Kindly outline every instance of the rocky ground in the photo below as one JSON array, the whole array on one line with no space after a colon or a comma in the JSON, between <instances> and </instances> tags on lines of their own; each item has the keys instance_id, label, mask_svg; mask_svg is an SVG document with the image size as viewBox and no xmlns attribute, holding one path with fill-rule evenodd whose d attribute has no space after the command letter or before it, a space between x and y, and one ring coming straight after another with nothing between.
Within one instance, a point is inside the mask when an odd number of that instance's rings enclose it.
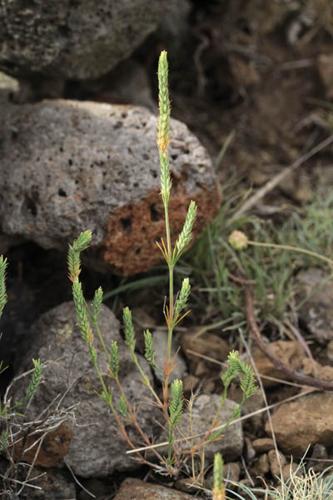
<instances>
[{"instance_id":1,"label":"rocky ground","mask_svg":"<svg viewBox=\"0 0 333 500\"><path fill-rule=\"evenodd\" d=\"M0 458L3 498L97 499L209 498L212 485L212 458L215 451L223 452L230 499L244 493L233 484L254 488L277 484L277 476L286 480L301 461L319 473L333 462L333 286L330 262L294 253L260 249L238 256L226 244L231 230L240 229L256 240L298 246L332 259L333 111L333 8L329 0L292 1L234 0L186 1L104 0L99 3L61 0L55 8L50 2L3 1L0 10L0 194L0 252L8 257L8 303L0 324L0 358L8 367L0 376L2 397L13 379L30 369L32 357L47 361L40 390L25 413L27 423L43 419L45 436L39 449L22 454L33 438L33 425L28 426L24 440ZM226 422L240 399L239 389L232 386L223 410L218 406L223 388L219 375L230 350L237 349L255 368L260 387L256 395L243 406L243 419L228 427L221 441L211 443L206 450L206 466L201 483L192 479L189 463L175 478L159 475L130 458L108 411L96 393L97 380L77 331L66 267L66 247L83 229L93 230L93 245L85 254L83 277L88 298L100 283L107 294L101 317L101 329L108 342L119 340L126 396L136 405L143 430L157 442L164 439L156 408L147 402L147 396L125 348L120 323L122 306L130 304L138 331L150 327L154 333L158 366L153 372L142 360L148 379L159 391L166 344L162 310L167 287L166 272L154 244L164 233L163 211L159 194L159 172L156 133L157 93L156 66L161 48L169 52L172 114L170 154L174 194L170 207L173 233L181 229L189 201L195 198L199 208L194 247L180 263L175 281L190 273L192 286L191 313L176 333L176 376L183 379L186 397L197 391L190 422L185 419L180 432L205 433L213 415ZM14 398L23 398L24 379L19 379L12 390ZM252 297L244 299L244 276L251 284ZM22 489L31 462L33 480ZM138 339L138 357L143 353L143 343Z\"/></svg>"}]
</instances>

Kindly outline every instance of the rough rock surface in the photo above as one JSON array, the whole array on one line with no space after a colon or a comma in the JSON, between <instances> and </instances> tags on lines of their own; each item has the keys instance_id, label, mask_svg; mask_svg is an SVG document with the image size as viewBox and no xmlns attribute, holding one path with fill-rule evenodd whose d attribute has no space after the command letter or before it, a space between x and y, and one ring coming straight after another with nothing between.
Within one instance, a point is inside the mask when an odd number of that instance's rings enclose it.
<instances>
[{"instance_id":1,"label":"rough rock surface","mask_svg":"<svg viewBox=\"0 0 333 500\"><path fill-rule=\"evenodd\" d=\"M252 445L256 453L261 454L259 453L264 453L272 449L274 449L274 443L272 439L268 438L258 438L252 442Z\"/></svg>"},{"instance_id":2,"label":"rough rock surface","mask_svg":"<svg viewBox=\"0 0 333 500\"><path fill-rule=\"evenodd\" d=\"M165 362L167 355L168 346L167 345L167 333L165 329L157 328L153 330L153 334L155 354L155 359L156 367L154 370L154 372L159 381L163 381L163 374ZM173 355L174 369L170 377L170 382L176 378L183 379L186 372L186 364L184 360L178 352L178 350L173 345Z\"/></svg>"},{"instance_id":3,"label":"rough rock surface","mask_svg":"<svg viewBox=\"0 0 333 500\"><path fill-rule=\"evenodd\" d=\"M191 427L191 434L194 435L207 432L210 428L229 422L236 407L236 403L227 399L222 407L220 396L215 394L209 395L204 394L197 397L194 403L191 418L191 424L189 414L184 414L183 418L178 427L179 437L189 436L189 430ZM232 461L240 457L242 453L243 445L243 435L241 422L227 426L221 438L206 445L205 452L207 459L211 459L216 452L221 452L225 460ZM198 444L197 440L184 442L184 451L189 447Z\"/></svg>"},{"instance_id":4,"label":"rough rock surface","mask_svg":"<svg viewBox=\"0 0 333 500\"><path fill-rule=\"evenodd\" d=\"M64 457L68 454L73 437L73 431L70 422L65 422L56 426L54 420L54 430L50 431L44 436L43 431L39 431L32 425L30 430L21 437L16 439L11 449L11 455L16 463L23 461L30 464L34 464L42 467L46 469L59 466L63 464ZM41 439L41 443L36 442L37 438Z\"/></svg>"},{"instance_id":5,"label":"rough rock surface","mask_svg":"<svg viewBox=\"0 0 333 500\"><path fill-rule=\"evenodd\" d=\"M100 388L95 372L91 366L86 347L76 326L75 313L72 303L64 303L44 314L32 327L30 337L31 349L26 349L25 360L22 364L22 371L31 366L31 359L38 357L47 364L44 370L43 382L28 411L28 418L33 418L49 405L53 399L69 390L63 402L63 407L67 408L73 405L78 405L75 411L75 424L73 428L73 436L65 460L77 475L85 477L101 477L106 476L116 470L122 470L133 466L133 462L125 455L126 445L120 438L116 425L106 406L97 393ZM113 314L107 307L103 306L100 318L100 327L107 346L115 339L120 343L121 368L120 375L128 399L138 406L138 419L149 436L154 430L152 419L156 418L156 413L149 404L146 390L140 381L138 374L130 360L127 349L122 342L119 332L119 324ZM104 356L100 354L103 372L107 373L107 363Z\"/></svg>"},{"instance_id":6,"label":"rough rock surface","mask_svg":"<svg viewBox=\"0 0 333 500\"><path fill-rule=\"evenodd\" d=\"M158 262L162 256L153 243L164 234L164 223L159 191L159 168L156 141L156 117L144 108L71 101L46 101L38 104L17 106L9 104L2 109L2 118L0 152L2 160L0 167L0 232L10 235L18 235L34 241L43 247L64 249L83 229L93 229L95 250L90 255L97 265L109 263L116 272L128 275L145 271ZM175 235L181 229L190 199L197 200L199 210L195 233L218 211L220 199L211 162L205 150L184 124L172 119L170 154L173 178L173 194L170 205L171 219Z\"/></svg>"},{"instance_id":7,"label":"rough rock surface","mask_svg":"<svg viewBox=\"0 0 333 500\"><path fill-rule=\"evenodd\" d=\"M83 0L60 0L56 2L41 0L30 2L19 0L4 0L1 5L0 28L0 67L10 74L25 76L43 73L51 76L78 79L95 78L107 72L121 60L129 56L133 51L157 26L170 2L166 0L155 2L144 0L102 0L98 2Z\"/></svg>"},{"instance_id":8,"label":"rough rock surface","mask_svg":"<svg viewBox=\"0 0 333 500\"><path fill-rule=\"evenodd\" d=\"M269 350L273 355L290 368L291 368L297 371L301 368L303 364L304 352L300 344L295 341L284 341L281 340L269 343ZM258 371L263 377L263 383L267 388L279 384L279 382L275 380L269 380L271 379L264 376L279 379L285 379L285 374L276 368L266 355L258 348L254 348L252 354Z\"/></svg>"},{"instance_id":9,"label":"rough rock surface","mask_svg":"<svg viewBox=\"0 0 333 500\"><path fill-rule=\"evenodd\" d=\"M130 479L125 480L122 484L119 491L114 498L114 500L187 500L193 499L194 497L185 493L156 484L149 483L136 479Z\"/></svg>"},{"instance_id":10,"label":"rough rock surface","mask_svg":"<svg viewBox=\"0 0 333 500\"><path fill-rule=\"evenodd\" d=\"M220 366L215 363L208 361L208 358L212 358L221 362L226 360L230 349L229 344L224 339L213 333L203 332L198 328L189 330L180 336L180 340L183 352L187 357L192 373L201 377L204 375L211 376L217 373L220 374ZM203 355L206 359L193 355L191 351Z\"/></svg>"},{"instance_id":11,"label":"rough rock surface","mask_svg":"<svg viewBox=\"0 0 333 500\"><path fill-rule=\"evenodd\" d=\"M25 500L76 500L77 497L75 485L74 481L70 482L66 477L56 470L48 471L46 474L44 469L34 468L34 475L40 474L40 478L34 482L34 485L42 489L41 490L28 487L24 489L20 496L20 499ZM23 476L21 480L25 480Z\"/></svg>"},{"instance_id":12,"label":"rough rock surface","mask_svg":"<svg viewBox=\"0 0 333 500\"><path fill-rule=\"evenodd\" d=\"M0 233L0 255L3 255L7 253L10 248L20 243L20 238L12 237L13 236L4 235Z\"/></svg>"},{"instance_id":13,"label":"rough rock surface","mask_svg":"<svg viewBox=\"0 0 333 500\"><path fill-rule=\"evenodd\" d=\"M272 421L275 434L279 446L283 451L302 457L309 445L317 443L325 445L329 447L333 445L333 395L330 393L313 393L295 401L283 404L272 414ZM268 422L266 425L266 432L270 434L270 427Z\"/></svg>"},{"instance_id":14,"label":"rough rock surface","mask_svg":"<svg viewBox=\"0 0 333 500\"><path fill-rule=\"evenodd\" d=\"M332 306L333 298L333 283L328 273L324 270L317 268L311 268L304 271L299 272L297 276L298 302L302 305L299 310L299 315L313 335L319 340L333 340L333 310Z\"/></svg>"}]
</instances>

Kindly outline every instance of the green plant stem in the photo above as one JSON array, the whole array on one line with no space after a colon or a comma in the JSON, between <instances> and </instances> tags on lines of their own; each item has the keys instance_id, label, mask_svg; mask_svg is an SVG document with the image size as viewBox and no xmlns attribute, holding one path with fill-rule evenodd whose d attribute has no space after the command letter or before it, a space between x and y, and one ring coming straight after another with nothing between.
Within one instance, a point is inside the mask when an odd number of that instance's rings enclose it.
<instances>
[{"instance_id":1,"label":"green plant stem","mask_svg":"<svg viewBox=\"0 0 333 500\"><path fill-rule=\"evenodd\" d=\"M168 361L169 363L171 361L172 353L172 341L174 325L174 273L174 269L173 264L169 265L169 312L170 314L168 328L168 341L167 345Z\"/></svg>"},{"instance_id":2,"label":"green plant stem","mask_svg":"<svg viewBox=\"0 0 333 500\"><path fill-rule=\"evenodd\" d=\"M97 322L94 322L95 330L97 334L99 341L104 352L108 357L109 355L109 353L106 347L106 345L104 341L103 336L101 332L100 328Z\"/></svg>"},{"instance_id":3,"label":"green plant stem","mask_svg":"<svg viewBox=\"0 0 333 500\"><path fill-rule=\"evenodd\" d=\"M131 351L131 357L133 362L137 368L139 372L143 382L147 387L150 391L155 399L158 406L163 407L163 405L160 399L150 383L149 379L142 368L140 364L134 351Z\"/></svg>"},{"instance_id":4,"label":"green plant stem","mask_svg":"<svg viewBox=\"0 0 333 500\"><path fill-rule=\"evenodd\" d=\"M169 273L169 303L168 326L168 333L167 354L168 362L170 365L172 354L172 340L174 324L174 267L172 247L171 238L171 234L169 216L168 203L164 202L165 225L167 250L167 261Z\"/></svg>"},{"instance_id":5,"label":"green plant stem","mask_svg":"<svg viewBox=\"0 0 333 500\"><path fill-rule=\"evenodd\" d=\"M112 401L108 400L108 404L115 419L117 423L119 429L123 437L132 449L136 449L128 434L120 418ZM99 379L104 392L106 395L109 391L105 383L103 376L97 363L96 362L95 367L95 368L97 375Z\"/></svg>"},{"instance_id":6,"label":"green plant stem","mask_svg":"<svg viewBox=\"0 0 333 500\"><path fill-rule=\"evenodd\" d=\"M167 461L168 465L171 465L173 462L173 447L174 441L173 428L169 418L168 429L168 456Z\"/></svg>"},{"instance_id":7,"label":"green plant stem","mask_svg":"<svg viewBox=\"0 0 333 500\"><path fill-rule=\"evenodd\" d=\"M127 408L129 412L132 424L133 424L137 431L139 435L140 435L147 446L151 446L152 443L148 436L142 429L140 425L137 420L135 412L125 393L122 385L118 377L114 379L117 385L119 391L122 396L126 402ZM162 461L162 458L160 454L154 450L153 449L153 454L155 455L158 460Z\"/></svg>"},{"instance_id":8,"label":"green plant stem","mask_svg":"<svg viewBox=\"0 0 333 500\"><path fill-rule=\"evenodd\" d=\"M256 241L249 240L247 244L254 246L268 248L275 248L277 249L291 251L304 254L309 256L314 257L327 263L331 266L333 266L333 260L316 252L312 251L302 248L290 245L277 244L271 243L256 242Z\"/></svg>"}]
</instances>

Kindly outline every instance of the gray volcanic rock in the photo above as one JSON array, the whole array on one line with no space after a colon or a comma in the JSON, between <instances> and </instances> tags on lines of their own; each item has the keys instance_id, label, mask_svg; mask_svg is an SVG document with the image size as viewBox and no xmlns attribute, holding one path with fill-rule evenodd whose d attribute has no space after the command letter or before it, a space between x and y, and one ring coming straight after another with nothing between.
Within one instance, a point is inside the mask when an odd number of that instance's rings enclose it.
<instances>
[{"instance_id":1,"label":"gray volcanic rock","mask_svg":"<svg viewBox=\"0 0 333 500\"><path fill-rule=\"evenodd\" d=\"M57 398L64 396L61 407L68 408L74 405L75 421L68 453L65 457L65 461L77 475L85 477L104 477L116 470L122 470L134 467L134 462L126 455L127 445L120 436L116 423L106 404L99 396L100 384L95 371L92 367L86 346L76 325L74 306L70 303L64 303L46 313L32 326L29 338L30 348L25 349L21 367L22 371L31 368L31 359L39 357L46 365L43 371L43 382L26 412L26 419L34 419ZM106 306L102 306L99 324L105 343L109 346L114 339L119 342L120 366L120 376L127 399L136 407L138 419L144 431L150 437L156 428L154 421L158 416L158 410L154 410L153 403L149 404L150 396L142 382L137 370L131 361L129 353L119 333L119 324L112 312ZM107 381L108 363L104 354L100 350L95 342L102 372ZM22 380L18 382L17 394L18 398L25 389L26 383ZM138 355L147 375L153 379L144 359ZM114 403L117 407L117 391L114 390ZM48 450L44 450L46 457Z\"/></svg>"},{"instance_id":2,"label":"gray volcanic rock","mask_svg":"<svg viewBox=\"0 0 333 500\"><path fill-rule=\"evenodd\" d=\"M144 108L58 100L18 106L9 104L3 106L0 128L0 233L18 236L31 240L46 248L66 249L68 244L83 230L92 229L94 250L90 258L97 265L111 264L114 271L127 275L145 271L160 261L161 256L154 244L164 233L164 220L159 191L159 166L156 142L156 117ZM170 153L173 187L170 211L174 234L181 230L190 199L196 200L199 206L195 234L218 212L220 199L213 167L206 151L184 124L172 119Z\"/></svg>"},{"instance_id":3,"label":"gray volcanic rock","mask_svg":"<svg viewBox=\"0 0 333 500\"><path fill-rule=\"evenodd\" d=\"M200 435L201 437L194 438L177 444L181 451L188 452L191 447L196 447L200 448L200 443L202 443L202 436L214 427L225 424L226 427L222 435L218 439L205 443L205 455L208 460L213 459L214 453L221 452L225 460L232 461L240 457L242 453L244 441L242 423L238 422L227 425L230 420L234 420L233 415L237 405L233 400L226 399L222 405L220 396L216 394L200 394L194 401L191 413L185 412L175 432L175 438L181 438Z\"/></svg>"},{"instance_id":4,"label":"gray volcanic rock","mask_svg":"<svg viewBox=\"0 0 333 500\"><path fill-rule=\"evenodd\" d=\"M101 0L97 2L90 0L36 0L29 2L22 0L3 0L1 4L0 17L0 67L9 74L24 77L31 75L42 74L59 78L86 79L96 78L106 73L120 61L130 55L156 27L165 14L170 0L151 1L147 0Z\"/></svg>"}]
</instances>

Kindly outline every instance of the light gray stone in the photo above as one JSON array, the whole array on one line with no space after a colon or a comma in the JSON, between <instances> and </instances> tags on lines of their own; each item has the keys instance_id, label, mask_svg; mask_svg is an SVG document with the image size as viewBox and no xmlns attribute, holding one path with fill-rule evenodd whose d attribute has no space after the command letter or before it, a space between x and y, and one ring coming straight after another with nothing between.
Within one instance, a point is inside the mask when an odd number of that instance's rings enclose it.
<instances>
[{"instance_id":1,"label":"light gray stone","mask_svg":"<svg viewBox=\"0 0 333 500\"><path fill-rule=\"evenodd\" d=\"M156 328L153 332L154 347L155 353L155 359L156 367L154 370L156 376L161 382L163 379L163 374L164 366L167 355L167 343L167 331L164 329L160 329ZM174 368L170 377L170 381L176 379L182 379L186 372L186 364L184 360L179 353L177 348L173 347L173 356Z\"/></svg>"},{"instance_id":2,"label":"light gray stone","mask_svg":"<svg viewBox=\"0 0 333 500\"><path fill-rule=\"evenodd\" d=\"M105 268L106 264L118 273L128 275L146 271L161 260L161 255L154 243L164 235L164 219L160 196L158 154L156 144L156 117L145 108L59 100L17 106L9 103L3 106L0 128L0 232L29 239L44 247L66 250L68 245L82 230L91 229L93 233L93 251L86 257L97 266ZM206 151L184 124L172 119L170 153L173 182L173 190L170 206L170 215L174 236L181 230L190 200L195 199L198 204L198 215L194 231L196 235L219 210L220 198L213 167Z\"/></svg>"},{"instance_id":3,"label":"light gray stone","mask_svg":"<svg viewBox=\"0 0 333 500\"><path fill-rule=\"evenodd\" d=\"M214 394L208 395L204 394L197 397L194 403L191 418L189 413L185 413L177 431L177 437L185 437L190 435L205 434L213 427L228 423L232 419L233 413L238 405L235 402L227 399L222 406L220 396ZM227 425L223 433L220 438L205 445L205 455L208 460L213 458L215 452L221 452L226 461L233 461L241 456L243 448L243 434L241 421L231 425ZM194 445L204 438L199 438L178 444L185 450Z\"/></svg>"}]
</instances>

